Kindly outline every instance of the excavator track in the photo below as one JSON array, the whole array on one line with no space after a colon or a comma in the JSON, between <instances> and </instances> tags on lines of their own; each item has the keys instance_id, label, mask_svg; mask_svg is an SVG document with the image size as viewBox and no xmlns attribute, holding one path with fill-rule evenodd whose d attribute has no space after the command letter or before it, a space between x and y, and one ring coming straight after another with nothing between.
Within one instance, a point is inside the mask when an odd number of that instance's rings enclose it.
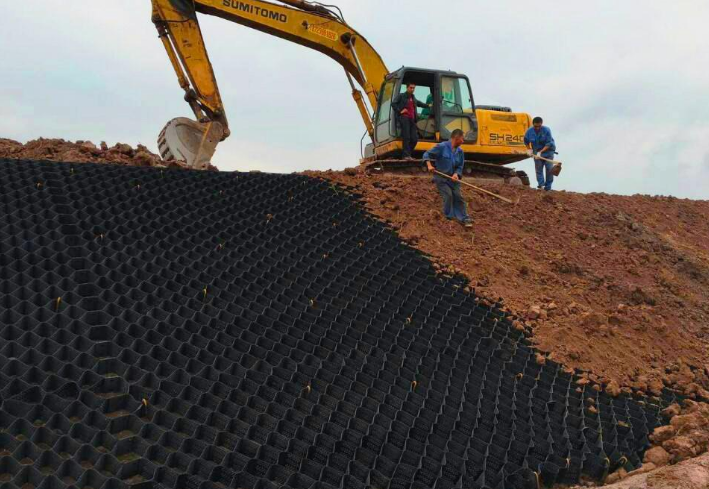
<instances>
[{"instance_id":1,"label":"excavator track","mask_svg":"<svg viewBox=\"0 0 709 489\"><path fill-rule=\"evenodd\" d=\"M465 160L464 175L473 178L484 180L502 180L506 183L518 185L530 186L530 181L528 175L523 171L517 171L513 169L493 164L469 160ZM420 159L387 159L371 161L362 165L365 173L384 173L399 174L417 176L424 176L428 174L425 166Z\"/></svg>"}]
</instances>

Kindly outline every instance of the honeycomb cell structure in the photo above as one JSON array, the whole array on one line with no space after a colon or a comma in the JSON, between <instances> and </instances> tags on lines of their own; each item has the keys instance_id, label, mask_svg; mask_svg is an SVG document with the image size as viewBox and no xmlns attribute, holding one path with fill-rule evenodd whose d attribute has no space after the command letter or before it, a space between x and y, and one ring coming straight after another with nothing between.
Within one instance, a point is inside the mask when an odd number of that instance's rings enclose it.
<instances>
[{"instance_id":1,"label":"honeycomb cell structure","mask_svg":"<svg viewBox=\"0 0 709 489\"><path fill-rule=\"evenodd\" d=\"M461 278L438 276L430 261L365 212L357 197L327 182L299 175L213 173L101 165L0 160L0 489L122 489L133 488L224 489L509 489L578 482L581 476L599 479L621 466L629 470L639 466L651 431L661 423L660 406L673 400L669 394L657 405L623 396L613 398L582 385L552 361L539 366L529 341L497 306L484 306Z\"/></svg>"}]
</instances>

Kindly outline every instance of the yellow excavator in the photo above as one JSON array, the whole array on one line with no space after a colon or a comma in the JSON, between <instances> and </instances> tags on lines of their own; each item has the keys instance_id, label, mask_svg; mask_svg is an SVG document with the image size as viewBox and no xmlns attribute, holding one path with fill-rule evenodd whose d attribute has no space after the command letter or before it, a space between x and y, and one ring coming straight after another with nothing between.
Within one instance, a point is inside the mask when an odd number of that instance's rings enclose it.
<instances>
[{"instance_id":1,"label":"yellow excavator","mask_svg":"<svg viewBox=\"0 0 709 489\"><path fill-rule=\"evenodd\" d=\"M503 179L508 182L529 185L527 175L504 166L527 158L523 141L524 133L532 124L529 114L512 112L510 108L475 105L467 76L455 72L406 67L390 72L380 56L364 37L348 25L338 7L300 0L280 0L276 3L259 0L152 0L152 18L196 120L178 118L168 122L157 140L162 158L183 160L195 168L204 168L209 164L218 144L230 135L228 121L200 28L197 13L216 16L316 50L330 57L343 67L352 90L352 94L371 141L363 151L361 165L366 171L417 172L422 170L421 160L401 159L403 144L392 109L392 100L411 83L416 84L416 97L430 104L431 109L418 109L418 130L420 139L414 154L419 156L439 142L447 140L454 129L462 129L465 135L464 150L466 157L465 173L473 177Z\"/></svg>"}]
</instances>

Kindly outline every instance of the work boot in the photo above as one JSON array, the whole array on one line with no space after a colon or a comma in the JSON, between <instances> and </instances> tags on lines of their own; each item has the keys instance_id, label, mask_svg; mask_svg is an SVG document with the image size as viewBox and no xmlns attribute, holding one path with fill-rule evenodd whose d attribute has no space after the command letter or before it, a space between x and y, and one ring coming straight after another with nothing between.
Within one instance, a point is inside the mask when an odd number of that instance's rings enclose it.
<instances>
[{"instance_id":1,"label":"work boot","mask_svg":"<svg viewBox=\"0 0 709 489\"><path fill-rule=\"evenodd\" d=\"M468 219L462 222L462 223L465 228L472 228L473 226L473 221L470 219Z\"/></svg>"}]
</instances>

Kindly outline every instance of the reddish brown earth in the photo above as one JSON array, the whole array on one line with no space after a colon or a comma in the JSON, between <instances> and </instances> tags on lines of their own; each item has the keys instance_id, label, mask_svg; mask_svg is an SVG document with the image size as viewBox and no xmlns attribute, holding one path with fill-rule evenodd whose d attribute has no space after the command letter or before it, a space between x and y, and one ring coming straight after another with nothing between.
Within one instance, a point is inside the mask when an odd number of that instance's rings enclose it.
<instances>
[{"instance_id":1,"label":"reddish brown earth","mask_svg":"<svg viewBox=\"0 0 709 489\"><path fill-rule=\"evenodd\" d=\"M706 489L709 485L709 453L693 459L684 461L674 465L665 466L657 468L645 463L641 469L631 472L617 481L613 473L609 478L609 485L602 486L607 489ZM588 486L577 486L571 489L581 489Z\"/></svg>"},{"instance_id":2,"label":"reddish brown earth","mask_svg":"<svg viewBox=\"0 0 709 489\"><path fill-rule=\"evenodd\" d=\"M614 488L656 489L703 488L709 487L709 459L706 454L709 447L709 404L685 400L682 406L674 403L662 412L671 422L667 425L656 428L650 438L654 446L645 453L642 467L629 473L622 469L608 475L605 482Z\"/></svg>"},{"instance_id":3,"label":"reddish brown earth","mask_svg":"<svg viewBox=\"0 0 709 489\"><path fill-rule=\"evenodd\" d=\"M520 198L518 205L510 205L468 189L464 190L475 225L472 232L442 217L440 199L430 178L383 175L369 176L350 170L343 172L307 172L312 176L328 179L361 194L369 211L387 222L409 243L431 256L444 273L461 273L468 277L476 292L492 300L503 298L505 306L520 319L515 326L527 329L542 352L555 361L586 372L583 380L616 395L622 391L656 395L666 385L694 398L709 398L709 357L709 201L690 201L670 197L624 196L562 192L543 193L532 189L493 184L482 186L514 200Z\"/></svg>"},{"instance_id":4,"label":"reddish brown earth","mask_svg":"<svg viewBox=\"0 0 709 489\"><path fill-rule=\"evenodd\" d=\"M0 138L0 158L44 160L79 163L104 163L134 166L181 168L188 168L183 162L161 160L160 156L151 152L144 146L139 144L136 149L125 143L118 143L110 148L104 141L98 146L89 141L82 141L72 142L59 139L48 139L40 138L23 144L13 140ZM216 167L210 166L209 170L216 171Z\"/></svg>"}]
</instances>

